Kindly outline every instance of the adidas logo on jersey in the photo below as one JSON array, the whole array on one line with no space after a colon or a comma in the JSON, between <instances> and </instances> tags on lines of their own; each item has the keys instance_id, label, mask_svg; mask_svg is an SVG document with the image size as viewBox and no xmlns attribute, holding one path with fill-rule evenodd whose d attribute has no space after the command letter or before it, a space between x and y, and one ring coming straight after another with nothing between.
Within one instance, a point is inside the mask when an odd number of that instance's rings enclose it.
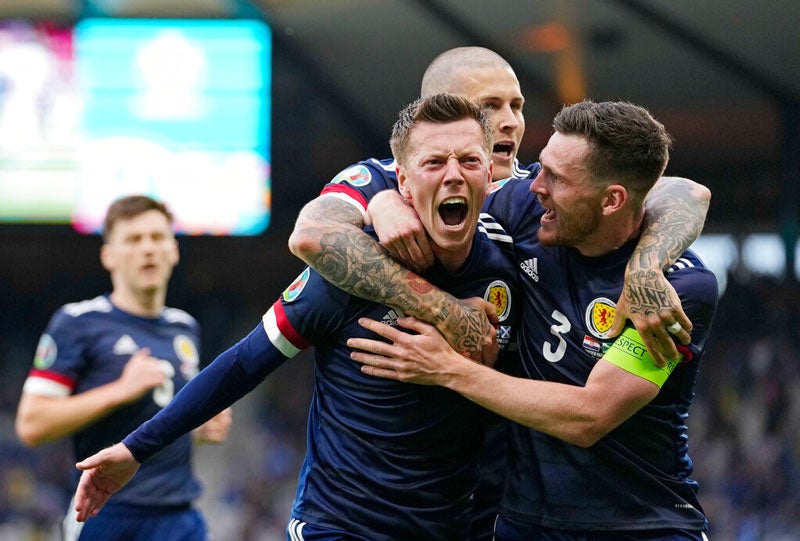
<instances>
[{"instance_id":1,"label":"adidas logo on jersey","mask_svg":"<svg viewBox=\"0 0 800 541\"><path fill-rule=\"evenodd\" d=\"M397 326L397 319L400 317L404 317L404 313L392 309L382 318L382 322L388 325L393 326Z\"/></svg>"},{"instance_id":2,"label":"adidas logo on jersey","mask_svg":"<svg viewBox=\"0 0 800 541\"><path fill-rule=\"evenodd\" d=\"M135 342L130 336L126 334L119 338L115 344L113 348L113 353L117 355L131 355L137 352L139 349L138 345Z\"/></svg>"},{"instance_id":3,"label":"adidas logo on jersey","mask_svg":"<svg viewBox=\"0 0 800 541\"><path fill-rule=\"evenodd\" d=\"M531 258L524 261L520 264L520 268L536 282L540 281L539 280L538 267L538 258Z\"/></svg>"}]
</instances>

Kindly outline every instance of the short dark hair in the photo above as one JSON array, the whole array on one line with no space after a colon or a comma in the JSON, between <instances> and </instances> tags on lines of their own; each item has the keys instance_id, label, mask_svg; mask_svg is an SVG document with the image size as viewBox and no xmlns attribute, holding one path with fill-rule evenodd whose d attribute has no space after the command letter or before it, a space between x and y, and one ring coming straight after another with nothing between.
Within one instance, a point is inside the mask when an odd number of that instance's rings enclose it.
<instances>
[{"instance_id":1,"label":"short dark hair","mask_svg":"<svg viewBox=\"0 0 800 541\"><path fill-rule=\"evenodd\" d=\"M483 146L486 150L488 155L492 155L493 139L491 126L483 110L474 104L468 98L458 95L442 93L417 99L400 111L398 119L394 125L390 141L390 145L394 158L401 164L409 151L409 137L412 130L419 122L449 123L465 119L473 119L480 125L483 136Z\"/></svg>"},{"instance_id":2,"label":"short dark hair","mask_svg":"<svg viewBox=\"0 0 800 541\"><path fill-rule=\"evenodd\" d=\"M117 199L111 203L107 210L104 221L103 234L104 241L107 241L110 234L114 226L119 220L130 219L151 210L155 210L162 213L171 225L174 220L173 215L165 204L148 196L142 195L131 195Z\"/></svg>"},{"instance_id":3,"label":"short dark hair","mask_svg":"<svg viewBox=\"0 0 800 541\"><path fill-rule=\"evenodd\" d=\"M554 118L553 127L562 134L582 136L589 141L590 149L587 164L593 181L599 183L618 183L624 185L641 202L651 187L663 173L667 165L672 139L663 126L645 108L623 101L594 102L586 100L563 108Z\"/></svg>"}]
</instances>

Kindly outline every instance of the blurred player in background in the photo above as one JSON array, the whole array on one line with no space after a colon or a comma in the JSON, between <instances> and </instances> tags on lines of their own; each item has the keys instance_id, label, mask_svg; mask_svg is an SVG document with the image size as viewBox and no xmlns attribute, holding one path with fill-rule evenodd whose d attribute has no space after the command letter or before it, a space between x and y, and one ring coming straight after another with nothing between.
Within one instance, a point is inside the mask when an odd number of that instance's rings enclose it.
<instances>
[{"instance_id":1,"label":"blurred player in background","mask_svg":"<svg viewBox=\"0 0 800 541\"><path fill-rule=\"evenodd\" d=\"M432 326L410 319L400 321L416 334L407 334L372 320L363 324L392 342L358 338L347 343L368 353L354 352L354 358L366 363L365 373L406 381L442 385L513 421L509 468L495 534L496 541L558 540L703 541L708 524L697 496L697 483L692 480L686 421L694 393L694 385L716 307L718 291L715 277L690 250L665 272L694 324L688 346L678 345L681 356L658 369L635 328L629 326L616 340L607 334L615 315L610 302L621 293L625 268L642 228L644 196L667 166L670 139L663 126L644 109L626 102L583 102L563 108L554 121L555 131L541 155L542 170L535 180L514 180L489 196L487 208L514 238L517 264L530 272L523 281L524 303L519 343L522 369L516 378L478 365L455 352ZM677 335L681 326L676 320L669 331Z\"/></svg>"},{"instance_id":2,"label":"blurred player in background","mask_svg":"<svg viewBox=\"0 0 800 541\"><path fill-rule=\"evenodd\" d=\"M265 315L262 322L250 334L211 363L163 411L118 444L77 464L84 472L75 498L80 520L93 516L105 500L167 443L254 389L271 371L304 348L315 345L315 388L309 415L306 452L286 540L345 539L359 541L468 540L470 536L478 454L483 443L483 426L479 408L453 391L384 380L365 375L351 359L346 340L355 334L374 337L357 324L360 317L371 317L394 325L399 307L370 302L344 292L307 268ZM492 299L491 309L504 337L512 334L516 271L509 262L508 239L499 229L489 233L477 220L491 180L491 127L479 108L462 96L439 94L414 102L402 111L391 140L401 192L423 219L437 262L424 276L455 295ZM507 350L511 343L502 337L498 345Z\"/></svg>"},{"instance_id":3,"label":"blurred player in background","mask_svg":"<svg viewBox=\"0 0 800 541\"><path fill-rule=\"evenodd\" d=\"M32 446L71 435L75 456L78 461L114 443L161 410L199 370L199 328L196 320L182 310L165 307L168 282L180 255L172 227L172 215L163 203L144 196L127 196L113 202L106 213L100 258L103 266L110 274L113 292L88 300L65 305L54 314L39 342L33 365L24 386L16 417L16 432L24 444ZM208 532L203 517L191 506L202 490L192 471L190 435L175 441L147 463L136 480L117 495L92 524L78 523L71 505L64 522L64 541L205 540ZM224 411L199 428L194 435L196 441L224 442L231 423L231 411Z\"/></svg>"}]
</instances>

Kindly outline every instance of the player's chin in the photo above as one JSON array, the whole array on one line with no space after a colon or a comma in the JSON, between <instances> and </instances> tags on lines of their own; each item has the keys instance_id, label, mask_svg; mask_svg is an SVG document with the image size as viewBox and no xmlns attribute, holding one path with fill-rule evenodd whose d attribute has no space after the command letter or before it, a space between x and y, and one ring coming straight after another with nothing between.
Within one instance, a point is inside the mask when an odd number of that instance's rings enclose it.
<instances>
[{"instance_id":1,"label":"player's chin","mask_svg":"<svg viewBox=\"0 0 800 541\"><path fill-rule=\"evenodd\" d=\"M435 236L434 241L440 248L446 251L453 250L457 250L469 245L474 228L466 228L466 221L457 227L451 226L441 227Z\"/></svg>"},{"instance_id":2,"label":"player's chin","mask_svg":"<svg viewBox=\"0 0 800 541\"><path fill-rule=\"evenodd\" d=\"M558 234L557 229L551 225L552 226L540 226L537 235L539 243L546 246L554 246L559 245Z\"/></svg>"},{"instance_id":3,"label":"player's chin","mask_svg":"<svg viewBox=\"0 0 800 541\"><path fill-rule=\"evenodd\" d=\"M166 283L164 279L160 279L152 278L154 279L142 280L140 283L138 289L143 293L148 294L152 294L163 288L165 283Z\"/></svg>"}]
</instances>

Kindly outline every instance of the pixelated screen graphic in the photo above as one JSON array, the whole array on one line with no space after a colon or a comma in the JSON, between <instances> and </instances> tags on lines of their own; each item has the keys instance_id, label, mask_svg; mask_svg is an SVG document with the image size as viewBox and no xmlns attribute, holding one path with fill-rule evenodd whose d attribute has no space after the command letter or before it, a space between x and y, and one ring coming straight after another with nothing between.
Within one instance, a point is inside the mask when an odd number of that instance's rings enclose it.
<instances>
[{"instance_id":1,"label":"pixelated screen graphic","mask_svg":"<svg viewBox=\"0 0 800 541\"><path fill-rule=\"evenodd\" d=\"M72 27L37 22L11 21L0 23L0 222L17 223L72 224L78 232L97 233L108 204L118 196L140 192L166 201L176 216L176 230L187 235L251 235L263 232L270 222L270 182L271 32L265 23L253 20L113 19L83 19Z\"/></svg>"}]
</instances>

